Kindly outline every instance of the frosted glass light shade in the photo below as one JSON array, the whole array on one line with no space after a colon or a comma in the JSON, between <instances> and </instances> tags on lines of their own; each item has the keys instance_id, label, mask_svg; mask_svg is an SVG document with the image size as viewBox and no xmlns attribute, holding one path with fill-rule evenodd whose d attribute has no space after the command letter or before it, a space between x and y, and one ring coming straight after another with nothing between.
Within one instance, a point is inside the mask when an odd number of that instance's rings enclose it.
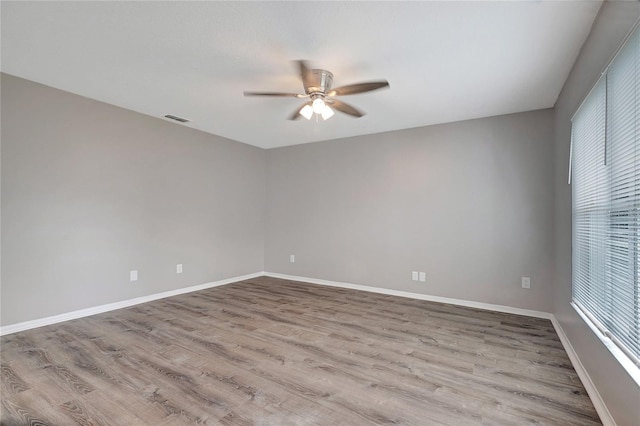
<instances>
[{"instance_id":1,"label":"frosted glass light shade","mask_svg":"<svg viewBox=\"0 0 640 426\"><path fill-rule=\"evenodd\" d=\"M321 113L323 120L326 120L330 118L334 115L334 111L327 105L325 105L325 107L322 113Z\"/></svg>"},{"instance_id":2,"label":"frosted glass light shade","mask_svg":"<svg viewBox=\"0 0 640 426\"><path fill-rule=\"evenodd\" d=\"M318 98L314 100L312 104L313 110L316 114L322 114L325 108L325 102L320 98Z\"/></svg>"},{"instance_id":3,"label":"frosted glass light shade","mask_svg":"<svg viewBox=\"0 0 640 426\"><path fill-rule=\"evenodd\" d=\"M308 120L310 119L313 114L313 109L310 105L306 105L299 111L300 115L301 115Z\"/></svg>"}]
</instances>

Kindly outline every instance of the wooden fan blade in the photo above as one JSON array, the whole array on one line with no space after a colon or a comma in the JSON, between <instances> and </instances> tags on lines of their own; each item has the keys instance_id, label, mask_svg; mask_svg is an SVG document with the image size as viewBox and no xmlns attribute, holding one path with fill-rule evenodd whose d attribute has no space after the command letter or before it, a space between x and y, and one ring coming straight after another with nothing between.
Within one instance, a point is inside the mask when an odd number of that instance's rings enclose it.
<instances>
[{"instance_id":1,"label":"wooden fan blade","mask_svg":"<svg viewBox=\"0 0 640 426\"><path fill-rule=\"evenodd\" d=\"M309 95L297 94L293 93L275 92L253 92L245 91L243 96L261 96L282 97L295 97L300 98L308 96Z\"/></svg>"},{"instance_id":2,"label":"wooden fan blade","mask_svg":"<svg viewBox=\"0 0 640 426\"><path fill-rule=\"evenodd\" d=\"M309 78L310 73L310 69L306 61L302 60L299 60L295 62L297 63L299 68L300 76L302 80L305 91L307 87L311 85Z\"/></svg>"},{"instance_id":3,"label":"wooden fan blade","mask_svg":"<svg viewBox=\"0 0 640 426\"><path fill-rule=\"evenodd\" d=\"M300 75L302 76L307 75L310 69L306 61L302 60L297 60L296 62L298 65L300 71Z\"/></svg>"},{"instance_id":4,"label":"wooden fan blade","mask_svg":"<svg viewBox=\"0 0 640 426\"><path fill-rule=\"evenodd\" d=\"M329 104L330 106L339 111L357 118L364 116L365 114L361 112L352 106L338 100L333 99Z\"/></svg>"},{"instance_id":5,"label":"wooden fan blade","mask_svg":"<svg viewBox=\"0 0 640 426\"><path fill-rule=\"evenodd\" d=\"M356 84L344 86L331 90L328 94L328 96L341 96L362 93L379 89L390 86L386 79L385 81L381 81Z\"/></svg>"},{"instance_id":6,"label":"wooden fan blade","mask_svg":"<svg viewBox=\"0 0 640 426\"><path fill-rule=\"evenodd\" d=\"M304 107L308 105L311 106L312 104L312 102L307 102L302 105L296 110L294 114L289 117L289 120L296 120L300 118L301 117L300 112Z\"/></svg>"}]
</instances>

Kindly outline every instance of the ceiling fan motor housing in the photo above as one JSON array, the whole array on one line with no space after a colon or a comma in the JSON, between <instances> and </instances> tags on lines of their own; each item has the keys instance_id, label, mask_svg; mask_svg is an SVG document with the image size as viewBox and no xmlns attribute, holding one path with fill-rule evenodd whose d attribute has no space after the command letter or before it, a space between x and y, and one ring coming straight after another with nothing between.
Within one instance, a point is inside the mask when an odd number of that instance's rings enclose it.
<instances>
[{"instance_id":1,"label":"ceiling fan motor housing","mask_svg":"<svg viewBox=\"0 0 640 426\"><path fill-rule=\"evenodd\" d=\"M333 74L326 70L314 69L309 71L309 72L305 79L308 85L305 88L306 94L311 95L321 95L323 98L327 94L331 87L333 80Z\"/></svg>"}]
</instances>

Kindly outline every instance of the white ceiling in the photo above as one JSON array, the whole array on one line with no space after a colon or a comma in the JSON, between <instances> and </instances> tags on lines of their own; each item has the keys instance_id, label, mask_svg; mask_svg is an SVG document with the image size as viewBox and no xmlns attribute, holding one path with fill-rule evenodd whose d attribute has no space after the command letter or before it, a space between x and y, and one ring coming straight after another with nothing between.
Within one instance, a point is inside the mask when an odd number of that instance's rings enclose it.
<instances>
[{"instance_id":1,"label":"white ceiling","mask_svg":"<svg viewBox=\"0 0 640 426\"><path fill-rule=\"evenodd\" d=\"M259 147L270 148L502 114L552 107L599 9L600 1L452 2L18 2L1 1L2 71L84 96L157 117L169 113L194 120L188 126ZM340 98L369 114L359 119L338 113L328 121L286 120L302 102L295 98L244 98L243 90L301 92L302 88L292 60L308 59L313 66L330 70L334 75L334 87L370 80L387 79L392 88Z\"/></svg>"}]
</instances>

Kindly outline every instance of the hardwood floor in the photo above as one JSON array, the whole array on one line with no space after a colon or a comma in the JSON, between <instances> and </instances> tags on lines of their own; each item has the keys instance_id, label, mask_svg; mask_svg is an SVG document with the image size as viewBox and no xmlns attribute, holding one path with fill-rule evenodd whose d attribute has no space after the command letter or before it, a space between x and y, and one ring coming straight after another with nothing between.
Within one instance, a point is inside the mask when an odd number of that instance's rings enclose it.
<instances>
[{"instance_id":1,"label":"hardwood floor","mask_svg":"<svg viewBox=\"0 0 640 426\"><path fill-rule=\"evenodd\" d=\"M547 320L263 277L1 337L2 425L46 424L51 425L182 425L187 424L248 425L334 425L389 424L424 425L593 425L601 423L551 324Z\"/></svg>"}]
</instances>

